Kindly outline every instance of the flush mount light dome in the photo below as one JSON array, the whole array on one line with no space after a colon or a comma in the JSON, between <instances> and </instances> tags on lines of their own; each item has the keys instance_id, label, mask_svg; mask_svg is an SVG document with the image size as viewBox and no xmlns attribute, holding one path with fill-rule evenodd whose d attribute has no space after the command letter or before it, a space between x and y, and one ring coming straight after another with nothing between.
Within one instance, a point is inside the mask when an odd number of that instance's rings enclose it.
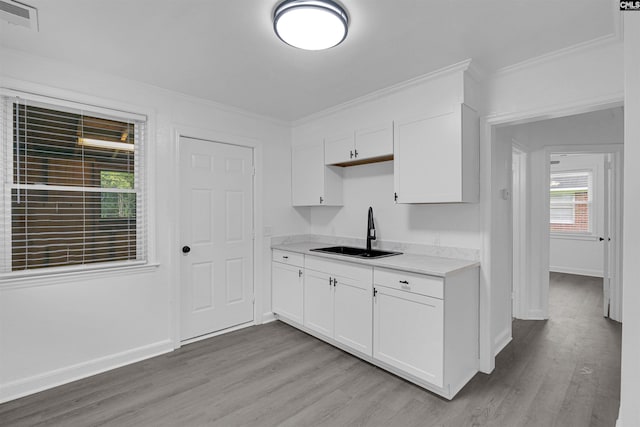
<instances>
[{"instance_id":1,"label":"flush mount light dome","mask_svg":"<svg viewBox=\"0 0 640 427\"><path fill-rule=\"evenodd\" d=\"M298 48L308 50L321 50L330 48L339 44L346 38L348 27L348 17L346 11L338 4L330 0L285 0L276 7L273 19L274 31L283 42Z\"/></svg>"}]
</instances>

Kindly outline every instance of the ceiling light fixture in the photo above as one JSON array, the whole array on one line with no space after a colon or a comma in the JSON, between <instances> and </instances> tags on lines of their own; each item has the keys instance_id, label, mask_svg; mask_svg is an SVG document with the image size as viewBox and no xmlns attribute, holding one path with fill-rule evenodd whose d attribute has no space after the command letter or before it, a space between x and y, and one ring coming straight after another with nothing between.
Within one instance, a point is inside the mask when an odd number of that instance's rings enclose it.
<instances>
[{"instance_id":1,"label":"ceiling light fixture","mask_svg":"<svg viewBox=\"0 0 640 427\"><path fill-rule=\"evenodd\" d=\"M134 151L135 149L134 144L129 143L112 141L95 139L89 138L78 138L78 145L83 146L98 148L118 150L129 151Z\"/></svg>"},{"instance_id":2,"label":"ceiling light fixture","mask_svg":"<svg viewBox=\"0 0 640 427\"><path fill-rule=\"evenodd\" d=\"M341 43L346 37L348 29L348 16L344 8L332 0L284 0L275 9L273 19L274 30L276 34L283 42L298 48L308 50L321 50L333 47Z\"/></svg>"}]
</instances>

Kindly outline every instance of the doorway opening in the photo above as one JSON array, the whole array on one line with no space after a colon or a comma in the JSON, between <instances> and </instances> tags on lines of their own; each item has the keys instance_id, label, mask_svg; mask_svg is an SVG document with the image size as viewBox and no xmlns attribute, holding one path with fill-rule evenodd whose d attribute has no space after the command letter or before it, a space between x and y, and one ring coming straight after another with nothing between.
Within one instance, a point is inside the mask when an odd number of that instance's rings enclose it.
<instances>
[{"instance_id":1,"label":"doorway opening","mask_svg":"<svg viewBox=\"0 0 640 427\"><path fill-rule=\"evenodd\" d=\"M509 142L511 190L512 194L511 204L513 261L512 280L512 314L516 319L536 320L549 318L550 276L559 279L558 274L596 277L602 284L602 315L621 322L621 311L622 155L622 107L582 114L503 127L497 131L497 141Z\"/></svg>"}]
</instances>

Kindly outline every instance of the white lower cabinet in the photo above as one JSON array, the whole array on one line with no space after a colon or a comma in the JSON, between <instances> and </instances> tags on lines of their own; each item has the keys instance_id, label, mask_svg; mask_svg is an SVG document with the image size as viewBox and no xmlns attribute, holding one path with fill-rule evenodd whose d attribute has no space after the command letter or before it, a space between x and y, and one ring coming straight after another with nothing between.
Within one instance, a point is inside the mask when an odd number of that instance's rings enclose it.
<instances>
[{"instance_id":1,"label":"white lower cabinet","mask_svg":"<svg viewBox=\"0 0 640 427\"><path fill-rule=\"evenodd\" d=\"M374 346L373 357L439 387L443 387L443 340L444 320L443 301L438 299L404 291L378 286L375 288L374 307Z\"/></svg>"},{"instance_id":2,"label":"white lower cabinet","mask_svg":"<svg viewBox=\"0 0 640 427\"><path fill-rule=\"evenodd\" d=\"M278 317L290 324L449 399L453 398L478 370L478 316L479 268L469 268L447 274L445 278L313 256L273 250L272 280L273 310Z\"/></svg>"},{"instance_id":3,"label":"white lower cabinet","mask_svg":"<svg viewBox=\"0 0 640 427\"><path fill-rule=\"evenodd\" d=\"M382 366L445 397L451 399L478 371L478 313L479 273L478 268L472 268L453 273L444 278L378 267L374 267L373 336L374 347L373 358Z\"/></svg>"},{"instance_id":4,"label":"white lower cabinet","mask_svg":"<svg viewBox=\"0 0 640 427\"><path fill-rule=\"evenodd\" d=\"M372 356L372 267L364 266L350 263L306 256L305 263L304 326L361 353Z\"/></svg>"},{"instance_id":5,"label":"white lower cabinet","mask_svg":"<svg viewBox=\"0 0 640 427\"><path fill-rule=\"evenodd\" d=\"M303 255L281 251L273 251L272 274L272 311L282 317L299 324L303 324Z\"/></svg>"},{"instance_id":6,"label":"white lower cabinet","mask_svg":"<svg viewBox=\"0 0 640 427\"><path fill-rule=\"evenodd\" d=\"M333 280L330 274L306 269L304 286L305 290L304 297L304 326L327 337L332 337L333 333L333 314L334 310L333 303Z\"/></svg>"}]
</instances>

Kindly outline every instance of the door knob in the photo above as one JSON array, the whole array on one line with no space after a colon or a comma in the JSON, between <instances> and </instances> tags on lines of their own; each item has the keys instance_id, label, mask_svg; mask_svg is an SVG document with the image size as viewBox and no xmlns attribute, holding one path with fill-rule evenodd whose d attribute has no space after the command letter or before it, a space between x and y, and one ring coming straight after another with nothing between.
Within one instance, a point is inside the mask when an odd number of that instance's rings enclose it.
<instances>
[{"instance_id":1,"label":"door knob","mask_svg":"<svg viewBox=\"0 0 640 427\"><path fill-rule=\"evenodd\" d=\"M188 246L183 246L182 248L182 252L186 254L190 252L191 248Z\"/></svg>"}]
</instances>

